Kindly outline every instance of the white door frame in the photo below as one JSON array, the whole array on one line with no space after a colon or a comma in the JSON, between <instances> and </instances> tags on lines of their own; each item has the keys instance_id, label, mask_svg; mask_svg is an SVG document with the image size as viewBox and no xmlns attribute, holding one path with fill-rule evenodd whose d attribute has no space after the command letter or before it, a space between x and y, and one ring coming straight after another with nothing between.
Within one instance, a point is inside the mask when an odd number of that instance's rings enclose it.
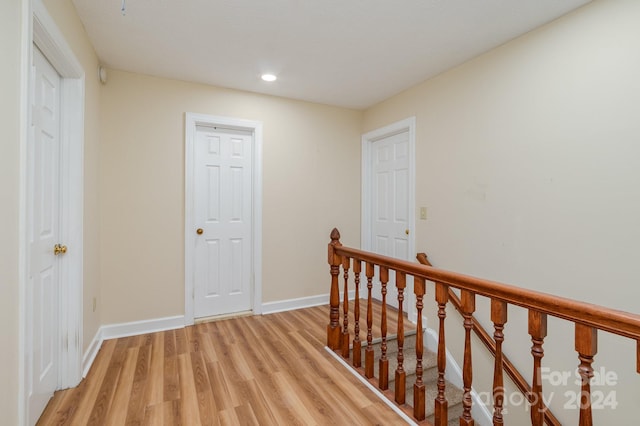
<instances>
[{"instance_id":1,"label":"white door frame","mask_svg":"<svg viewBox=\"0 0 640 426\"><path fill-rule=\"evenodd\" d=\"M28 313L32 295L28 290L29 257L28 253L29 241L27 231L30 227L28 212L28 151L33 138L30 132L33 76L31 71L34 43L61 76L60 183L61 212L60 241L69 247L64 264L60 269L60 310L59 314L60 358L58 388L77 386L82 378L83 272L83 196L84 186L83 173L84 151L84 95L85 81L84 70L53 20L40 0L25 3L23 11L22 75L21 96L22 119L21 123L20 172L20 316L19 326L20 346L19 372L20 376L19 407L20 424L26 424L28 416L28 383L31 372L30 359L31 348L28 331L32 326Z\"/></svg>"},{"instance_id":2,"label":"white door frame","mask_svg":"<svg viewBox=\"0 0 640 426\"><path fill-rule=\"evenodd\" d=\"M361 197L362 201L361 222L361 246L363 250L370 251L372 247L371 233L372 225L371 195L372 187L372 167L373 143L377 141L402 132L409 131L409 179L408 198L410 207L408 221L410 233L408 239L408 261L415 261L415 216L416 212L415 193L416 170L415 165L415 138L416 118L413 116L367 133L362 136L362 192ZM405 297L407 301L410 320L415 318L415 304L411 302L413 298L413 291L408 291ZM412 289L412 283L407 287Z\"/></svg>"},{"instance_id":3,"label":"white door frame","mask_svg":"<svg viewBox=\"0 0 640 426\"><path fill-rule=\"evenodd\" d=\"M262 122L233 118L207 115L187 112L185 130L185 325L194 325L194 264L196 235L194 231L196 228L194 206L195 197L194 160L196 130L198 126L218 127L248 131L253 134L252 165L252 263L253 269L252 284L253 314L262 314L262 126Z\"/></svg>"}]
</instances>

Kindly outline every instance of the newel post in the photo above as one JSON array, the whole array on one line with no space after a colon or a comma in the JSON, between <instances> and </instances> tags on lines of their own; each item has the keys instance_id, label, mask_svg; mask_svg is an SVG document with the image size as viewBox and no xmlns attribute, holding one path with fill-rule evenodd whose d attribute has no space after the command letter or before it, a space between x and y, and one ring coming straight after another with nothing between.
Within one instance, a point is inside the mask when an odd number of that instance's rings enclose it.
<instances>
[{"instance_id":1,"label":"newel post","mask_svg":"<svg viewBox=\"0 0 640 426\"><path fill-rule=\"evenodd\" d=\"M330 321L327 327L327 346L333 350L340 348L340 343L341 331L339 323L339 271L342 261L341 256L335 254L335 248L341 246L340 240L340 233L335 227L330 234L331 241L328 246L328 261L330 268L331 279L330 300Z\"/></svg>"}]
</instances>

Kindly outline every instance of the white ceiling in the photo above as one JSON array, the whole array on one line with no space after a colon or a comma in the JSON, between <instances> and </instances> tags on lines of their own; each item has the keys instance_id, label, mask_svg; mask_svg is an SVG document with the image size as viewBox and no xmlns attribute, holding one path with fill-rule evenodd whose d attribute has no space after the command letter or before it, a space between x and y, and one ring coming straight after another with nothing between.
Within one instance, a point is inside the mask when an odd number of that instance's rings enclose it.
<instances>
[{"instance_id":1,"label":"white ceiling","mask_svg":"<svg viewBox=\"0 0 640 426\"><path fill-rule=\"evenodd\" d=\"M181 0L126 0L126 16L121 13L121 0L72 0L101 61L106 67L158 76L353 108L366 108L443 71L451 68L585 4L591 0ZM266 72L276 73L279 78L274 84L260 81L260 75Z\"/></svg>"}]
</instances>

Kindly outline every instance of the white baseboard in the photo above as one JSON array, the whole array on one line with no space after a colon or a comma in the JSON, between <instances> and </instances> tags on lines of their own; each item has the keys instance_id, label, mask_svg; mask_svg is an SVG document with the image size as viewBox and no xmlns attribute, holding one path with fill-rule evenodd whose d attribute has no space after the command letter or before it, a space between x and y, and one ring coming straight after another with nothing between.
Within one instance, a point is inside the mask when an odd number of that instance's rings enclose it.
<instances>
[{"instance_id":1,"label":"white baseboard","mask_svg":"<svg viewBox=\"0 0 640 426\"><path fill-rule=\"evenodd\" d=\"M104 325L99 328L91 343L85 352L83 359L83 377L85 377L94 361L97 354L104 340L181 328L185 326L185 316L181 316L167 317L141 321ZM263 303L262 306L262 315L304 308L328 304L329 302L329 294L320 295ZM355 289L349 292L349 300L355 299ZM340 293L340 300L343 301L343 293Z\"/></svg>"},{"instance_id":2,"label":"white baseboard","mask_svg":"<svg viewBox=\"0 0 640 426\"><path fill-rule=\"evenodd\" d=\"M328 304L329 302L329 294L320 295L298 298L290 299L272 302L262 303L262 313L263 315L286 311L311 307ZM352 301L355 297L355 290L350 290L348 298ZM340 301L343 301L343 292L340 295Z\"/></svg>"},{"instance_id":3,"label":"white baseboard","mask_svg":"<svg viewBox=\"0 0 640 426\"><path fill-rule=\"evenodd\" d=\"M85 377L91 367L104 340L150 333L181 328L185 326L185 317L182 315L155 319L116 324L104 325L99 328L91 343L85 352L83 359L83 377ZM312 296L265 303L262 304L262 315L322 305L329 303L329 294ZM349 300L355 299L355 289L349 292ZM340 300L343 301L343 293L340 293Z\"/></svg>"},{"instance_id":4,"label":"white baseboard","mask_svg":"<svg viewBox=\"0 0 640 426\"><path fill-rule=\"evenodd\" d=\"M163 331L181 328L185 326L185 317L182 315L178 316L168 317L133 322L104 325L99 328L91 343L85 352L83 359L83 377L86 377L104 340L138 335Z\"/></svg>"},{"instance_id":5,"label":"white baseboard","mask_svg":"<svg viewBox=\"0 0 640 426\"><path fill-rule=\"evenodd\" d=\"M181 328L185 326L185 318L183 314L178 316L168 317L124 323L120 323L102 326L100 329L104 340L108 339L126 337Z\"/></svg>"},{"instance_id":6,"label":"white baseboard","mask_svg":"<svg viewBox=\"0 0 640 426\"><path fill-rule=\"evenodd\" d=\"M82 366L82 376L84 379L87 375L97 355L102 344L104 339L103 340L101 329L99 328L96 333L89 346L85 352L83 357Z\"/></svg>"},{"instance_id":7,"label":"white baseboard","mask_svg":"<svg viewBox=\"0 0 640 426\"><path fill-rule=\"evenodd\" d=\"M481 426L491 426L493 423L493 416L474 389L472 388L471 392L472 402L472 416L476 423ZM462 370L447 348L446 353L446 362L445 379L454 385L459 388L463 388L463 375ZM438 334L434 329L426 328L425 346L428 350L437 353L438 348Z\"/></svg>"},{"instance_id":8,"label":"white baseboard","mask_svg":"<svg viewBox=\"0 0 640 426\"><path fill-rule=\"evenodd\" d=\"M97 354L104 340L131 336L175 329L181 328L185 326L185 316L176 316L124 323L104 325L99 328L91 343L85 352L83 359L83 377L85 377L94 361ZM263 303L262 306L262 315L304 308L328 304L329 302L329 294L320 295ZM355 290L349 290L349 300L355 299ZM343 301L343 293L340 293L340 300Z\"/></svg>"}]
</instances>

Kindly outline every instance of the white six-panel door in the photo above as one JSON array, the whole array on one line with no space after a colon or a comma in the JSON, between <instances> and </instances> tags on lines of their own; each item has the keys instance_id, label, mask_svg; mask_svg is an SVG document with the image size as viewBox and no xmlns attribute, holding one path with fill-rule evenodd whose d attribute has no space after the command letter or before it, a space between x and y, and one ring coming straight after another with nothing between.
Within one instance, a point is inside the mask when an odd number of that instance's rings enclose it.
<instances>
[{"instance_id":1,"label":"white six-panel door","mask_svg":"<svg viewBox=\"0 0 640 426\"><path fill-rule=\"evenodd\" d=\"M362 180L363 184L362 199L362 248L384 255L414 262L415 250L414 228L415 224L415 116L366 133L362 138ZM410 319L415 320L415 304L408 280L403 310L408 313ZM395 276L391 272L389 279L387 303L397 307L397 294L395 284ZM377 273L374 282L373 296L378 299L382 298Z\"/></svg>"},{"instance_id":2,"label":"white six-panel door","mask_svg":"<svg viewBox=\"0 0 640 426\"><path fill-rule=\"evenodd\" d=\"M405 131L373 142L372 187L371 209L372 213L372 251L384 255L402 259L409 259L409 214L413 208L409 203L408 191L409 177L409 132Z\"/></svg>"},{"instance_id":3,"label":"white six-panel door","mask_svg":"<svg viewBox=\"0 0 640 426\"><path fill-rule=\"evenodd\" d=\"M252 306L252 157L253 135L247 131L197 126L194 150L194 211L196 232L194 276L194 317L199 318L248 311Z\"/></svg>"},{"instance_id":4,"label":"white six-panel door","mask_svg":"<svg viewBox=\"0 0 640 426\"><path fill-rule=\"evenodd\" d=\"M29 212L31 216L29 234L29 284L32 303L27 308L30 321L28 334L29 346L28 361L31 366L28 381L29 424L35 424L58 385L59 352L60 348L58 327L60 262L63 257L54 255L54 246L59 243L60 211L60 91L61 77L38 49L34 47L33 56L34 90L32 109L32 123L31 127L33 144L30 148L29 158L30 164Z\"/></svg>"},{"instance_id":5,"label":"white six-panel door","mask_svg":"<svg viewBox=\"0 0 640 426\"><path fill-rule=\"evenodd\" d=\"M407 260L409 256L409 214L410 210L408 193L409 173L409 151L408 147L409 133L407 131L372 142L372 189L371 200L372 224L371 233L372 251L383 255ZM389 278L387 301L391 306L397 307L397 291L395 287L395 273L391 271ZM377 278L374 282L374 297L381 300L380 285Z\"/></svg>"}]
</instances>

